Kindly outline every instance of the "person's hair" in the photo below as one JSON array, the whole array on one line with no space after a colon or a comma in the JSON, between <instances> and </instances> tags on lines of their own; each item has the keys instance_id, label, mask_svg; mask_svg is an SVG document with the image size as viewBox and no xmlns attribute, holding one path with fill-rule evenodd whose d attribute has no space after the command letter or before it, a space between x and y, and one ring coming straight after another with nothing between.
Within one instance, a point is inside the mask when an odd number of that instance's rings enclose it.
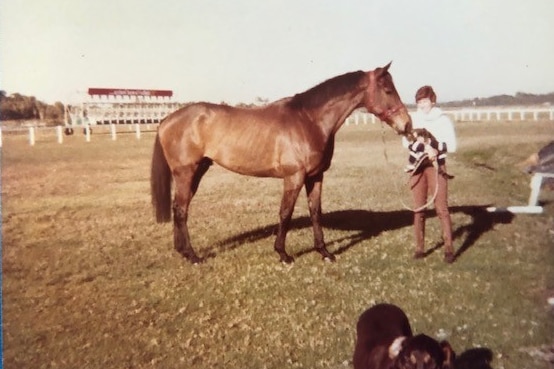
<instances>
[{"instance_id":1,"label":"person's hair","mask_svg":"<svg viewBox=\"0 0 554 369\"><path fill-rule=\"evenodd\" d=\"M418 89L415 96L415 100L416 102L420 100L425 98L429 98L430 99L432 103L436 103L436 95L432 87L427 85Z\"/></svg>"}]
</instances>

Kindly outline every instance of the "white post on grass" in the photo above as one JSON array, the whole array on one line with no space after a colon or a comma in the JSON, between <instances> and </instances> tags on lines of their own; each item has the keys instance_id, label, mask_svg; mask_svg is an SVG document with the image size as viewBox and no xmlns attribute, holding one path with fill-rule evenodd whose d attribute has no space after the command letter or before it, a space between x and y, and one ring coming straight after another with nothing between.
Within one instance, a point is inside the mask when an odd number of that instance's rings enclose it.
<instances>
[{"instance_id":1,"label":"white post on grass","mask_svg":"<svg viewBox=\"0 0 554 369\"><path fill-rule=\"evenodd\" d=\"M89 125L86 125L85 128L85 134L86 142L90 142L91 138L91 130Z\"/></svg>"},{"instance_id":2,"label":"white post on grass","mask_svg":"<svg viewBox=\"0 0 554 369\"><path fill-rule=\"evenodd\" d=\"M61 144L63 143L63 133L62 126L58 125L57 127L56 125L56 129L57 141L60 145Z\"/></svg>"},{"instance_id":3,"label":"white post on grass","mask_svg":"<svg viewBox=\"0 0 554 369\"><path fill-rule=\"evenodd\" d=\"M29 144L32 146L34 146L35 142L35 131L34 127L29 127Z\"/></svg>"},{"instance_id":4,"label":"white post on grass","mask_svg":"<svg viewBox=\"0 0 554 369\"><path fill-rule=\"evenodd\" d=\"M141 134L140 124L138 122L135 126L136 134L136 138L140 140Z\"/></svg>"},{"instance_id":5,"label":"white post on grass","mask_svg":"<svg viewBox=\"0 0 554 369\"><path fill-rule=\"evenodd\" d=\"M116 128L115 124L110 124L110 127L111 137L114 142L117 138L116 129Z\"/></svg>"}]
</instances>

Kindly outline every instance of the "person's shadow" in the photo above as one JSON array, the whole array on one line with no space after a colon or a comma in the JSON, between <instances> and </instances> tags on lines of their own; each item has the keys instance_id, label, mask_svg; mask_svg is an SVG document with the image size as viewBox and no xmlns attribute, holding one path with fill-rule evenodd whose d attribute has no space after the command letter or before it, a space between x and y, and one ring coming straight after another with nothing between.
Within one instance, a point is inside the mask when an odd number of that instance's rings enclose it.
<instances>
[{"instance_id":1,"label":"person's shadow","mask_svg":"<svg viewBox=\"0 0 554 369\"><path fill-rule=\"evenodd\" d=\"M353 232L342 238L327 241L328 246L342 244L333 253L337 255L346 252L363 241L377 236L384 231L388 231L413 226L413 213L408 210L380 211L359 210L341 210L322 214L322 226L325 228ZM486 209L489 205L450 206L450 214L463 213L471 217L471 222L453 230L453 240L464 238L454 257L459 257L475 244L482 235L494 228L495 224L509 224L515 216L510 212L490 213ZM277 229L277 224L271 224L238 234L223 240L208 250L208 257L213 257L218 252L235 249L249 242L272 237ZM307 228L311 228L311 222L308 216L291 219L289 231ZM294 256L299 256L315 251L314 247L297 252ZM439 243L426 252L429 254L440 248L441 244ZM435 211L431 210L427 212L427 218L436 217Z\"/></svg>"}]
</instances>

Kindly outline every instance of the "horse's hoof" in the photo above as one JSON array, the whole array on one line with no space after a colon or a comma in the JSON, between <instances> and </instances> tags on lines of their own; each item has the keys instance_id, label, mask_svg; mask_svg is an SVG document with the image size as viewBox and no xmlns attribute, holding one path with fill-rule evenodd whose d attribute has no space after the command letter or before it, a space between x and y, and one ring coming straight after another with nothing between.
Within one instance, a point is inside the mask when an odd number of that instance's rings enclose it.
<instances>
[{"instance_id":1,"label":"horse's hoof","mask_svg":"<svg viewBox=\"0 0 554 369\"><path fill-rule=\"evenodd\" d=\"M318 251L322 256L325 261L333 262L336 261L335 255L331 253L325 248L319 248Z\"/></svg>"},{"instance_id":2,"label":"horse's hoof","mask_svg":"<svg viewBox=\"0 0 554 369\"><path fill-rule=\"evenodd\" d=\"M294 258L289 255L285 254L286 255L280 255L280 259L281 263L287 264L291 264L294 263Z\"/></svg>"},{"instance_id":3,"label":"horse's hoof","mask_svg":"<svg viewBox=\"0 0 554 369\"><path fill-rule=\"evenodd\" d=\"M329 255L323 257L323 260L327 262L336 262L336 258L333 254L329 254Z\"/></svg>"},{"instance_id":4,"label":"horse's hoof","mask_svg":"<svg viewBox=\"0 0 554 369\"><path fill-rule=\"evenodd\" d=\"M195 255L193 256L185 256L189 261L191 264L196 265L204 263L205 259L199 257Z\"/></svg>"}]
</instances>

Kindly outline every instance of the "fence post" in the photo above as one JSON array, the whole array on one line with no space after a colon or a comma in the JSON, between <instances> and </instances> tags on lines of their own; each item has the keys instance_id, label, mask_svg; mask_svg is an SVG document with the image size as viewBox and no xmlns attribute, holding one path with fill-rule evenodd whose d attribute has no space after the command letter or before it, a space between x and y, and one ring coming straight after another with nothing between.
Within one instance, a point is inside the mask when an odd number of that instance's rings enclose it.
<instances>
[{"instance_id":1,"label":"fence post","mask_svg":"<svg viewBox=\"0 0 554 369\"><path fill-rule=\"evenodd\" d=\"M111 137L114 142L116 139L116 129L115 124L112 124L111 122L110 127Z\"/></svg>"},{"instance_id":2,"label":"fence post","mask_svg":"<svg viewBox=\"0 0 554 369\"><path fill-rule=\"evenodd\" d=\"M136 134L136 138L140 140L141 134L140 124L138 122L135 126Z\"/></svg>"},{"instance_id":3,"label":"fence post","mask_svg":"<svg viewBox=\"0 0 554 369\"><path fill-rule=\"evenodd\" d=\"M87 125L85 127L85 136L86 142L90 142L91 138L91 132L90 127L91 126Z\"/></svg>"},{"instance_id":4,"label":"fence post","mask_svg":"<svg viewBox=\"0 0 554 369\"><path fill-rule=\"evenodd\" d=\"M29 144L32 146L34 146L35 142L35 131L34 127L29 127Z\"/></svg>"},{"instance_id":5,"label":"fence post","mask_svg":"<svg viewBox=\"0 0 554 369\"><path fill-rule=\"evenodd\" d=\"M62 126L58 125L57 127L56 125L56 129L57 141L60 145L61 144L63 143L63 137Z\"/></svg>"}]
</instances>

